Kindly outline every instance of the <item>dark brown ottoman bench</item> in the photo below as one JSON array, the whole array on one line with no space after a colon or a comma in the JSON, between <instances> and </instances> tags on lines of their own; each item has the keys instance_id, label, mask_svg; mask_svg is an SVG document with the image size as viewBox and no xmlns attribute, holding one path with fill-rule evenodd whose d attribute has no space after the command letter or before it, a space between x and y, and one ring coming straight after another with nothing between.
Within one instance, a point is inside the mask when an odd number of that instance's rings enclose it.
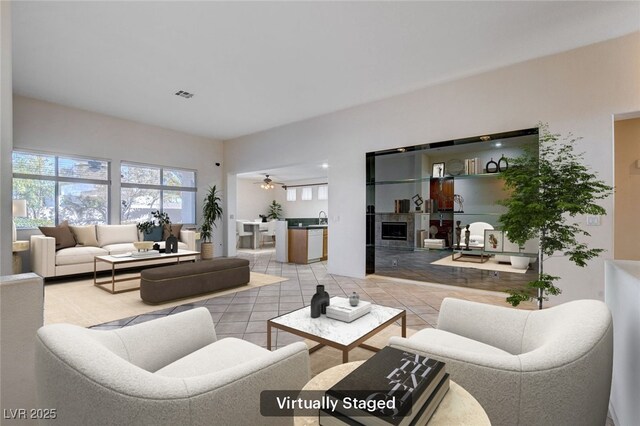
<instances>
[{"instance_id":1,"label":"dark brown ottoman bench","mask_svg":"<svg viewBox=\"0 0 640 426\"><path fill-rule=\"evenodd\" d=\"M250 280L249 261L245 259L231 258L219 258L217 259L146 269L141 272L140 291L140 297L145 303L156 304L182 298L199 295L247 284Z\"/></svg>"}]
</instances>

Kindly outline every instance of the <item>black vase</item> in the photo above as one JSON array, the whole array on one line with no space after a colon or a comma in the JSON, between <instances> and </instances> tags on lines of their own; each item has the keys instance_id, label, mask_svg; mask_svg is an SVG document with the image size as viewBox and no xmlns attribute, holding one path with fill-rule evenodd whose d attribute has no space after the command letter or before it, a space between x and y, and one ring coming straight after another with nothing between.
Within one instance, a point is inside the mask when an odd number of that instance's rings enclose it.
<instances>
[{"instance_id":1,"label":"black vase","mask_svg":"<svg viewBox=\"0 0 640 426\"><path fill-rule=\"evenodd\" d=\"M170 235L167 239L165 243L165 253L177 253L178 251L178 241L176 236Z\"/></svg>"},{"instance_id":2,"label":"black vase","mask_svg":"<svg viewBox=\"0 0 640 426\"><path fill-rule=\"evenodd\" d=\"M326 307L330 304L330 300L329 295L324 289L324 285L319 285L315 288L317 289L316 294L313 295L310 306L312 318L318 318L322 314L326 314Z\"/></svg>"}]
</instances>

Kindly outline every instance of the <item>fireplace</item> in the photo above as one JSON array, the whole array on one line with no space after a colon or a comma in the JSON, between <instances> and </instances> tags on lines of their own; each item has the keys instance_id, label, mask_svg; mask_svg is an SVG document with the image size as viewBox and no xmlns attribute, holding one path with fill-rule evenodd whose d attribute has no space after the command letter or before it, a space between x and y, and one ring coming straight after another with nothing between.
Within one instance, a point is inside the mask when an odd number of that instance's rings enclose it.
<instances>
[{"instance_id":1,"label":"fireplace","mask_svg":"<svg viewBox=\"0 0 640 426\"><path fill-rule=\"evenodd\" d=\"M407 241L407 222L382 222L381 235L381 240L400 240Z\"/></svg>"}]
</instances>

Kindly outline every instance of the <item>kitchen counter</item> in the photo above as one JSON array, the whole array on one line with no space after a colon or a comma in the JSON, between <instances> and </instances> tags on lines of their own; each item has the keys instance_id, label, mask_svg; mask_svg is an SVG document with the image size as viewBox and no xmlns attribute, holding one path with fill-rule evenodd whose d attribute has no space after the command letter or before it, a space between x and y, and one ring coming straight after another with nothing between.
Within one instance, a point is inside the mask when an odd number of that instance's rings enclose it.
<instances>
[{"instance_id":1,"label":"kitchen counter","mask_svg":"<svg viewBox=\"0 0 640 426\"><path fill-rule=\"evenodd\" d=\"M324 228L328 228L328 225L304 225L302 226L289 226L288 229L313 229Z\"/></svg>"}]
</instances>

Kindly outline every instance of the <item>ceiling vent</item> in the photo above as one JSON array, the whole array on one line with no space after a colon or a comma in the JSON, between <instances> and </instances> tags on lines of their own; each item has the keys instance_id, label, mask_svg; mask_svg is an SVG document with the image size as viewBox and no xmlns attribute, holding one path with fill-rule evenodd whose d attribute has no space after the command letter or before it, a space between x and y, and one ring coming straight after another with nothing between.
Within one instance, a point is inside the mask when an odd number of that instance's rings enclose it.
<instances>
[{"instance_id":1,"label":"ceiling vent","mask_svg":"<svg viewBox=\"0 0 640 426\"><path fill-rule=\"evenodd\" d=\"M194 95L194 94L181 90L177 92L176 91L175 95L188 99L192 98Z\"/></svg>"}]
</instances>

